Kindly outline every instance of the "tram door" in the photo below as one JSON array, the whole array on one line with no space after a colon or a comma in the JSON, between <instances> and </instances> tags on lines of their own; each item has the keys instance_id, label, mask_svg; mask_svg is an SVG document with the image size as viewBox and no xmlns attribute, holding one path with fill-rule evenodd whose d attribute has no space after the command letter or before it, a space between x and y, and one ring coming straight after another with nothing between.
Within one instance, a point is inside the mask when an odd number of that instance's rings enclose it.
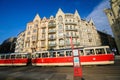
<instances>
[{"instance_id":1,"label":"tram door","mask_svg":"<svg viewBox=\"0 0 120 80\"><path fill-rule=\"evenodd\" d=\"M30 53L28 53L27 56L28 59L27 66L32 66L32 57Z\"/></svg>"}]
</instances>

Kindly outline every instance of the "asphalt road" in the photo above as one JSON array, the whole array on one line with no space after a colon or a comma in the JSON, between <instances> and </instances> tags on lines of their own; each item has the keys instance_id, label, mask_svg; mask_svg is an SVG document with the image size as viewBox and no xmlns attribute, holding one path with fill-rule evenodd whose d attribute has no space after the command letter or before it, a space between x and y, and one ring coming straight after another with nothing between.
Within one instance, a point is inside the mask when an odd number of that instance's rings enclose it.
<instances>
[{"instance_id":1,"label":"asphalt road","mask_svg":"<svg viewBox=\"0 0 120 80\"><path fill-rule=\"evenodd\" d=\"M0 67L0 80L73 80L73 67L36 67L32 66L22 67L17 67L13 66L11 67ZM93 66L82 66L83 76L83 80L120 80L120 59L116 59L118 60L115 60L115 64L111 65Z\"/></svg>"}]
</instances>

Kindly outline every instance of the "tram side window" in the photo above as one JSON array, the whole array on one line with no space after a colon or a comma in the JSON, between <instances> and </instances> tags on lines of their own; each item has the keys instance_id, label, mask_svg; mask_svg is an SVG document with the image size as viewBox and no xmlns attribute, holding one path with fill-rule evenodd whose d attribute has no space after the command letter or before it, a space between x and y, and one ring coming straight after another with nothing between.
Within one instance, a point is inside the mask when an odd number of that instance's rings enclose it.
<instances>
[{"instance_id":1,"label":"tram side window","mask_svg":"<svg viewBox=\"0 0 120 80\"><path fill-rule=\"evenodd\" d=\"M86 49L85 51L85 55L94 55L95 54L94 49Z\"/></svg>"},{"instance_id":2,"label":"tram side window","mask_svg":"<svg viewBox=\"0 0 120 80\"><path fill-rule=\"evenodd\" d=\"M47 57L48 57L48 53L42 53L42 58Z\"/></svg>"},{"instance_id":3,"label":"tram side window","mask_svg":"<svg viewBox=\"0 0 120 80\"><path fill-rule=\"evenodd\" d=\"M32 58L35 58L35 54L32 54Z\"/></svg>"},{"instance_id":4,"label":"tram side window","mask_svg":"<svg viewBox=\"0 0 120 80\"><path fill-rule=\"evenodd\" d=\"M10 59L10 55L6 55L6 59Z\"/></svg>"},{"instance_id":5,"label":"tram side window","mask_svg":"<svg viewBox=\"0 0 120 80\"><path fill-rule=\"evenodd\" d=\"M72 56L72 51L66 51L66 56Z\"/></svg>"},{"instance_id":6,"label":"tram side window","mask_svg":"<svg viewBox=\"0 0 120 80\"><path fill-rule=\"evenodd\" d=\"M21 54L17 54L16 57L17 58L22 58Z\"/></svg>"},{"instance_id":7,"label":"tram side window","mask_svg":"<svg viewBox=\"0 0 120 80\"><path fill-rule=\"evenodd\" d=\"M96 54L105 54L105 52L104 48L100 49L96 49Z\"/></svg>"},{"instance_id":8,"label":"tram side window","mask_svg":"<svg viewBox=\"0 0 120 80\"><path fill-rule=\"evenodd\" d=\"M80 55L84 55L84 54L83 50L78 51L80 52Z\"/></svg>"},{"instance_id":9,"label":"tram side window","mask_svg":"<svg viewBox=\"0 0 120 80\"><path fill-rule=\"evenodd\" d=\"M64 53L64 51L60 51L62 52L57 52L57 53L61 58L61 56L65 56Z\"/></svg>"},{"instance_id":10,"label":"tram side window","mask_svg":"<svg viewBox=\"0 0 120 80\"><path fill-rule=\"evenodd\" d=\"M56 57L56 52L50 52L50 56L48 57Z\"/></svg>"},{"instance_id":11,"label":"tram side window","mask_svg":"<svg viewBox=\"0 0 120 80\"><path fill-rule=\"evenodd\" d=\"M14 59L15 57L15 55L11 55L11 59Z\"/></svg>"},{"instance_id":12,"label":"tram side window","mask_svg":"<svg viewBox=\"0 0 120 80\"><path fill-rule=\"evenodd\" d=\"M1 55L1 58L0 59L5 59L5 55Z\"/></svg>"},{"instance_id":13,"label":"tram side window","mask_svg":"<svg viewBox=\"0 0 120 80\"><path fill-rule=\"evenodd\" d=\"M112 51L111 52L110 48L106 48L107 53L110 54Z\"/></svg>"},{"instance_id":14,"label":"tram side window","mask_svg":"<svg viewBox=\"0 0 120 80\"><path fill-rule=\"evenodd\" d=\"M37 58L41 58L41 53L36 53L35 57Z\"/></svg>"},{"instance_id":15,"label":"tram side window","mask_svg":"<svg viewBox=\"0 0 120 80\"><path fill-rule=\"evenodd\" d=\"M22 54L23 59L24 58L27 58L27 54Z\"/></svg>"}]
</instances>

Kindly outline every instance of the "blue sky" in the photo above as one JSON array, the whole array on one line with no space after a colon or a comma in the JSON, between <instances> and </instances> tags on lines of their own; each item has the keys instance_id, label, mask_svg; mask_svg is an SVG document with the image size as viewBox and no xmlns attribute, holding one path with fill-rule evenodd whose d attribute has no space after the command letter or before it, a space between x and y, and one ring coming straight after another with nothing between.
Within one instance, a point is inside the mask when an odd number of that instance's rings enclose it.
<instances>
[{"instance_id":1,"label":"blue sky","mask_svg":"<svg viewBox=\"0 0 120 80\"><path fill-rule=\"evenodd\" d=\"M104 13L103 10L104 8L108 8L109 6L109 0L0 0L0 44L6 39L10 37L16 37L21 31L25 30L26 26L26 25L30 20L31 22L37 13L39 14L42 19L44 16L48 18L52 15L55 16L55 15L59 8L60 8L66 13L75 13L73 12L77 9L81 17L81 18L86 19L93 18L93 20L98 30L103 30L105 29L108 33L112 34L108 23L107 18ZM102 20L99 18L103 17ZM97 20L98 17L99 19ZM104 22L103 20L104 18Z\"/></svg>"}]
</instances>

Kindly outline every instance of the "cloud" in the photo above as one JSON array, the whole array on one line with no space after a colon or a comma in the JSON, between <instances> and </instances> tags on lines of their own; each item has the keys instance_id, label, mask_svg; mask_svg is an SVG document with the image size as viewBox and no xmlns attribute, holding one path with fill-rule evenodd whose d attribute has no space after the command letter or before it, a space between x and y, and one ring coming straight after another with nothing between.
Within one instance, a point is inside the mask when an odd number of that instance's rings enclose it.
<instances>
[{"instance_id":1,"label":"cloud","mask_svg":"<svg viewBox=\"0 0 120 80\"><path fill-rule=\"evenodd\" d=\"M97 30L104 31L104 30L108 32L106 33L113 35L113 34L110 27L107 17L104 12L105 7L106 8L110 8L110 5L109 0L103 0L99 5L95 7L93 11L87 16L87 20L90 20L88 19L92 18L96 26Z\"/></svg>"}]
</instances>

